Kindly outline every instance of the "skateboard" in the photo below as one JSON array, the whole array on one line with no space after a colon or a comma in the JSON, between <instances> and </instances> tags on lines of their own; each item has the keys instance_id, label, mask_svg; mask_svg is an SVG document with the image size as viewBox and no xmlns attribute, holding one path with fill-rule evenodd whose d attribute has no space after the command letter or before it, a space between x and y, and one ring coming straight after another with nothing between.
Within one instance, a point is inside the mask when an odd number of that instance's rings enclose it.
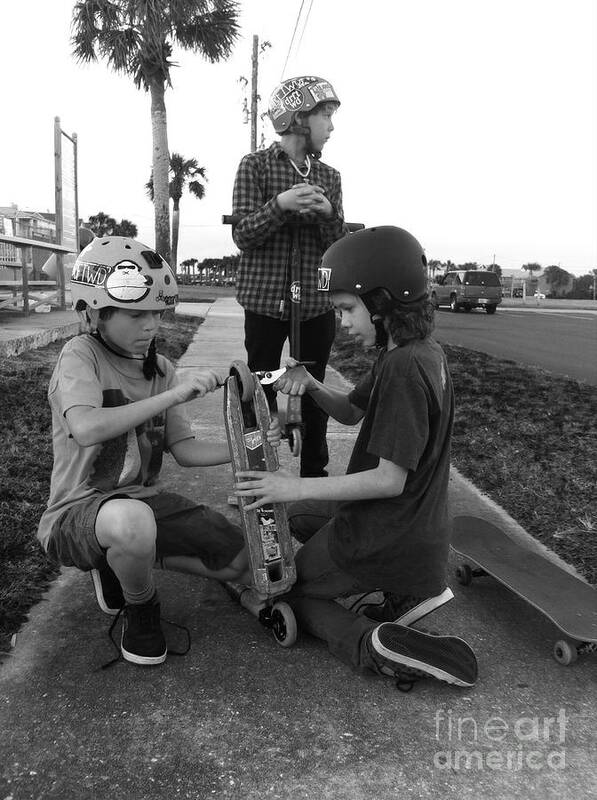
<instances>
[{"instance_id":1,"label":"skateboard","mask_svg":"<svg viewBox=\"0 0 597 800\"><path fill-rule=\"evenodd\" d=\"M265 505L258 509L246 511L250 499L239 497L239 509L252 579L252 587L229 582L225 585L230 594L272 631L277 642L284 647L290 647L296 640L297 628L293 612L288 603L275 599L288 591L297 579L290 533L284 505L276 503ZM248 366L243 361L234 361L224 385L224 412L226 429L235 481L237 472L249 469L275 472L279 466L276 450L267 443L266 435L270 422L270 413L265 394L257 375L250 372Z\"/></svg>"},{"instance_id":2,"label":"skateboard","mask_svg":"<svg viewBox=\"0 0 597 800\"><path fill-rule=\"evenodd\" d=\"M579 654L597 651L597 590L544 556L510 537L488 521L470 516L456 516L454 520L452 549L466 560L456 570L458 581L464 585L470 585L474 577L489 575L496 579L547 617L566 637L555 642L552 655L559 664L568 665L576 661Z\"/></svg>"}]
</instances>

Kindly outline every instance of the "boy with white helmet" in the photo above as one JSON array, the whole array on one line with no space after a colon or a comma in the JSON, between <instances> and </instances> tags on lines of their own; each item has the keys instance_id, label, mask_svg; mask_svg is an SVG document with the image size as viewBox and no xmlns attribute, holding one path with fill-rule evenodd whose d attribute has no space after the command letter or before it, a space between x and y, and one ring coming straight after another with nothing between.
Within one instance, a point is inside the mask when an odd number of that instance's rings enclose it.
<instances>
[{"instance_id":1,"label":"boy with white helmet","mask_svg":"<svg viewBox=\"0 0 597 800\"><path fill-rule=\"evenodd\" d=\"M156 252L137 241L124 237L107 237L94 239L78 256L70 281L74 307L85 315L90 331L68 341L62 350L50 381L48 396L52 411L54 460L49 502L39 524L38 537L50 556L59 563L92 572L98 603L106 613L116 615L124 607L121 652L126 661L142 665L160 664L167 656L152 572L156 560L161 567L223 580L242 579L247 563L240 530L221 515L176 493L158 491L157 482L164 450L168 450L179 464L190 467L229 463L229 445L197 441L180 405L215 390L223 379L209 368L176 379L173 364L156 352L155 339L162 313L175 307L179 297L175 278L167 264ZM269 442L279 444L279 428L273 427Z\"/></svg>"},{"instance_id":2,"label":"boy with white helmet","mask_svg":"<svg viewBox=\"0 0 597 800\"><path fill-rule=\"evenodd\" d=\"M276 390L295 395L309 394L333 418L350 425L363 421L345 475L315 479L298 478L282 471L266 475L247 470L236 487L237 496L255 496L255 503L301 501L290 506L289 515L294 536L304 543L296 555L298 580L288 597L301 627L327 641L330 651L352 666L398 677L399 683L429 675L460 686L473 686L477 675L476 657L467 643L457 637L434 635L408 627L453 597L446 585L449 532L447 497L454 402L452 384L443 350L430 336L433 326L433 307L428 298L424 250L410 233L390 225L362 230L334 243L323 255L319 287L330 295L348 333L365 347L378 346L381 352L370 374L347 394L323 385L301 367L290 369L275 385ZM382 589L388 599L378 620L357 614L335 602L334 598Z\"/></svg>"},{"instance_id":3,"label":"boy with white helmet","mask_svg":"<svg viewBox=\"0 0 597 800\"><path fill-rule=\"evenodd\" d=\"M233 191L233 215L240 219L233 229L233 238L241 253L237 279L237 299L245 311L245 344L250 370L268 370L279 364L284 343L290 332L291 283L289 266L293 235L297 234L301 265L301 360L315 361L309 372L322 381L335 332L334 314L328 297L317 292L317 270L322 254L328 246L345 234L340 173L320 160L322 151L334 128L331 118L341 103L328 80L314 76L303 76L283 81L272 94L269 105L269 116L280 139L266 149L245 155L238 168ZM326 438L327 416L308 396L302 406L305 432L301 455L301 475L324 476L328 458ZM268 386L266 391L271 407L275 407L275 396Z\"/></svg>"}]
</instances>

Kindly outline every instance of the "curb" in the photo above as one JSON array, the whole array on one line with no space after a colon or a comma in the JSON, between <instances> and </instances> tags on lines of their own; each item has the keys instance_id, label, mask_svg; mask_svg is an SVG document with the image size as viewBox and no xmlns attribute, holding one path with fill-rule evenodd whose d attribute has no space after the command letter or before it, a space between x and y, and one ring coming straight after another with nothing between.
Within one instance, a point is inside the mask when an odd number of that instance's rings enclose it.
<instances>
[{"instance_id":1,"label":"curb","mask_svg":"<svg viewBox=\"0 0 597 800\"><path fill-rule=\"evenodd\" d=\"M15 338L0 342L0 357L7 357L15 356L26 351L39 348L55 341L68 338L79 333L81 329L81 323L77 321L48 329L44 329L32 334Z\"/></svg>"}]
</instances>

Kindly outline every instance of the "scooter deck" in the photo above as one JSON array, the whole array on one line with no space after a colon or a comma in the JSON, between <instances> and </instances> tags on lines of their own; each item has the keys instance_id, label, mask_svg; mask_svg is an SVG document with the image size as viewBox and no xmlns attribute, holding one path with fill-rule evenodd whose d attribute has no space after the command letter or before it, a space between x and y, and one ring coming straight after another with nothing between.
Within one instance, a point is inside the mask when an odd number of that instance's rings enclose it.
<instances>
[{"instance_id":1,"label":"scooter deck","mask_svg":"<svg viewBox=\"0 0 597 800\"><path fill-rule=\"evenodd\" d=\"M246 369L241 376L233 369L224 386L225 420L235 482L237 473L244 470L276 471L279 467L277 452L268 444L266 436L270 423L269 409L263 388L255 376ZM266 598L274 598L287 592L297 579L290 533L284 504L267 504L259 509L247 511L246 507L251 500L240 496L239 504L243 533L245 538L253 584L258 593Z\"/></svg>"}]
</instances>

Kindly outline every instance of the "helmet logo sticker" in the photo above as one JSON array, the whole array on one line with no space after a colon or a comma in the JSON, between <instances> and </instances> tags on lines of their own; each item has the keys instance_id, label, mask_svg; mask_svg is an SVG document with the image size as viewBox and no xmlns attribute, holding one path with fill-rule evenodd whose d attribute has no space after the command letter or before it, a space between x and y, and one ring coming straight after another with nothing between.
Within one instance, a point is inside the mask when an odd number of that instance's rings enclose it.
<instances>
[{"instance_id":1,"label":"helmet logo sticker","mask_svg":"<svg viewBox=\"0 0 597 800\"><path fill-rule=\"evenodd\" d=\"M105 281L105 288L108 295L114 300L125 303L129 302L134 303L139 302L147 296L153 282L151 278L142 274L140 267L135 263L128 260L124 260L115 265L112 271Z\"/></svg>"},{"instance_id":2,"label":"helmet logo sticker","mask_svg":"<svg viewBox=\"0 0 597 800\"><path fill-rule=\"evenodd\" d=\"M110 268L100 264L82 261L77 261L74 266L71 277L71 282L85 284L92 286L102 286L110 272Z\"/></svg>"},{"instance_id":3,"label":"helmet logo sticker","mask_svg":"<svg viewBox=\"0 0 597 800\"><path fill-rule=\"evenodd\" d=\"M312 95L316 103L324 102L326 99L336 100L335 94L329 82L323 81L309 87Z\"/></svg>"},{"instance_id":4,"label":"helmet logo sticker","mask_svg":"<svg viewBox=\"0 0 597 800\"><path fill-rule=\"evenodd\" d=\"M311 76L305 76L288 80L283 83L271 98L271 103L270 114L272 119L276 119L288 110L295 110L301 107L303 99L303 94L300 90L315 79Z\"/></svg>"},{"instance_id":5,"label":"helmet logo sticker","mask_svg":"<svg viewBox=\"0 0 597 800\"><path fill-rule=\"evenodd\" d=\"M331 275L331 268L319 267L318 270L318 287L317 287L319 291L329 291L330 287Z\"/></svg>"},{"instance_id":6,"label":"helmet logo sticker","mask_svg":"<svg viewBox=\"0 0 597 800\"><path fill-rule=\"evenodd\" d=\"M291 110L295 110L300 108L302 103L302 95L299 91L295 91L288 95L284 100L284 104L287 108Z\"/></svg>"}]
</instances>

